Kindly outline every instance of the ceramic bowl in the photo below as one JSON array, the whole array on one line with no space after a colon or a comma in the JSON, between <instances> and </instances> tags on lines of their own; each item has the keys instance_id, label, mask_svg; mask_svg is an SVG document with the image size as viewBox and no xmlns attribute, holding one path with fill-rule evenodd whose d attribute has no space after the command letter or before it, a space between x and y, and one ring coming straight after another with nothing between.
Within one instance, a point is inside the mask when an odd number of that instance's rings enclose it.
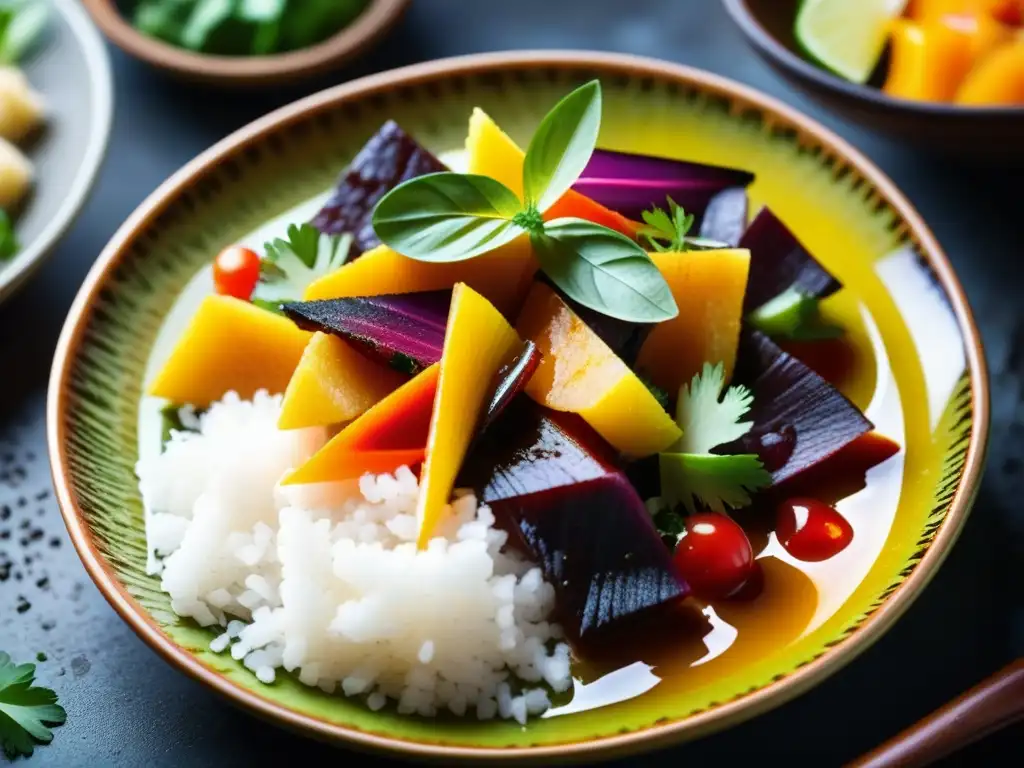
<instances>
[{"instance_id":1,"label":"ceramic bowl","mask_svg":"<svg viewBox=\"0 0 1024 768\"><path fill-rule=\"evenodd\" d=\"M953 270L926 225L889 179L846 142L783 104L733 82L697 70L649 59L598 53L525 52L469 56L398 69L333 88L281 109L220 142L169 178L122 226L96 262L74 303L56 351L48 402L48 442L57 492L71 536L92 578L125 621L170 663L252 712L297 730L348 745L440 760L589 761L681 742L753 717L805 691L857 656L893 624L933 576L959 533L979 484L988 430L988 388L978 333ZM764 655L745 641L727 648L728 667L709 657L700 641L672 668L638 662L645 693L632 689L615 705L589 710L582 689L609 684L580 673L571 706L527 724L412 718L305 687L287 674L265 687L229 656L208 650L214 634L174 615L156 577L147 576L144 517L133 469L141 451L160 450L144 386L210 284L209 262L222 247L236 242L256 246L291 219L314 210L347 162L384 120L392 118L435 153L462 146L471 109L481 105L520 142L526 140L543 114L575 84L599 77L604 89L603 146L725 163L757 172L751 195L755 204L767 202L846 285L835 307L847 318L862 373L843 390L907 448L884 465L865 512L880 528L856 540L872 554L857 567L846 567L825 600L781 564L766 570L767 610L730 607L728 621L743 624L740 639L771 633L778 645Z\"/></svg>"},{"instance_id":2,"label":"ceramic bowl","mask_svg":"<svg viewBox=\"0 0 1024 768\"><path fill-rule=\"evenodd\" d=\"M371 0L366 9L349 25L321 43L303 50L266 56L234 57L211 55L187 51L143 34L135 29L119 8L117 0L82 0L83 4L105 35L125 52L158 68L188 80L226 86L268 86L294 82L332 70L359 56L378 43L400 19L410 0Z\"/></svg>"},{"instance_id":3,"label":"ceramic bowl","mask_svg":"<svg viewBox=\"0 0 1024 768\"><path fill-rule=\"evenodd\" d=\"M18 212L14 224L22 248L10 261L0 263L0 301L10 295L43 261L73 222L85 203L102 164L111 131L113 108L113 82L109 60L103 41L76 0L55 0L48 30L38 46L21 65L32 85L46 100L48 113L46 126L22 147L34 164L36 176L33 190Z\"/></svg>"},{"instance_id":4,"label":"ceramic bowl","mask_svg":"<svg viewBox=\"0 0 1024 768\"><path fill-rule=\"evenodd\" d=\"M808 61L801 53L793 35L793 26L800 0L724 0L725 6L751 46L765 61L790 82L851 122L888 134L913 146L937 150L961 159L1024 163L1024 107L964 107L948 104L920 102L891 97L872 85L851 83Z\"/></svg>"}]
</instances>

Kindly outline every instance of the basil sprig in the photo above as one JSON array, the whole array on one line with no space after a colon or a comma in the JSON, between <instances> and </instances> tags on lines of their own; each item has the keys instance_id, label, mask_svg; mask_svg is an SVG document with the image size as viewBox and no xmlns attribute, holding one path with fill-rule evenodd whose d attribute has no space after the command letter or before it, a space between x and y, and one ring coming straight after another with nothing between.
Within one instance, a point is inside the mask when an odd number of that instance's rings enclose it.
<instances>
[{"instance_id":1,"label":"basil sprig","mask_svg":"<svg viewBox=\"0 0 1024 768\"><path fill-rule=\"evenodd\" d=\"M568 94L545 116L530 142L523 166L524 201L498 181L485 176L444 172L420 176L398 185L380 200L373 214L373 226L380 240L406 257L429 262L453 262L481 256L527 233L543 272L570 298L594 310L619 319L636 322L658 322L674 318L679 312L666 282L645 251L633 240L607 227L572 217L545 222L542 215L570 189L587 165L597 141L601 114L601 88L596 79Z\"/></svg>"}]
</instances>

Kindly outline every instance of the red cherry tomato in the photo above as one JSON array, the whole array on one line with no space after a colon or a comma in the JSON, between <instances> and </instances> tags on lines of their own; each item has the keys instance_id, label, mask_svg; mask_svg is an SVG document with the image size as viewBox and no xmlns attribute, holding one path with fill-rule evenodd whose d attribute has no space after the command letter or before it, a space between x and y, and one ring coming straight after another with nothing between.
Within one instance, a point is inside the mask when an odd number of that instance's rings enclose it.
<instances>
[{"instance_id":1,"label":"red cherry tomato","mask_svg":"<svg viewBox=\"0 0 1024 768\"><path fill-rule=\"evenodd\" d=\"M258 281L260 273L260 257L252 250L238 246L232 246L225 249L216 257L213 269L215 289L218 294L230 296L248 301Z\"/></svg>"},{"instance_id":2,"label":"red cherry tomato","mask_svg":"<svg viewBox=\"0 0 1024 768\"><path fill-rule=\"evenodd\" d=\"M805 562L819 562L834 556L847 547L852 540L854 532L849 522L834 508L819 501L807 498L794 498L781 503L776 509L776 534L782 547L794 557Z\"/></svg>"},{"instance_id":3,"label":"red cherry tomato","mask_svg":"<svg viewBox=\"0 0 1024 768\"><path fill-rule=\"evenodd\" d=\"M729 597L741 589L754 570L754 558L751 545L743 529L729 517L715 513L694 514L688 519L684 533L676 548L674 560L682 575L693 589L695 595L704 599L715 599Z\"/></svg>"}]
</instances>

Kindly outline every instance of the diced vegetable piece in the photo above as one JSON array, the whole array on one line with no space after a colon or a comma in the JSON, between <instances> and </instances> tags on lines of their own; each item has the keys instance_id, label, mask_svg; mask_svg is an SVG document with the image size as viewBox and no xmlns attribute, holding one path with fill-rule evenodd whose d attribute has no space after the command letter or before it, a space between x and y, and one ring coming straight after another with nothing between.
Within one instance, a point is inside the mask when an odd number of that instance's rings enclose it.
<instances>
[{"instance_id":1,"label":"diced vegetable piece","mask_svg":"<svg viewBox=\"0 0 1024 768\"><path fill-rule=\"evenodd\" d=\"M680 206L695 217L695 226L701 226L708 207L713 198L727 188L746 188L754 179L754 175L745 171L673 159L598 149L594 153L573 190L632 220L641 220L642 212L654 205L664 206L667 197L671 197Z\"/></svg>"},{"instance_id":2,"label":"diced vegetable piece","mask_svg":"<svg viewBox=\"0 0 1024 768\"><path fill-rule=\"evenodd\" d=\"M651 253L651 257L665 278L679 308L679 316L655 327L642 348L636 364L638 370L674 397L680 387L699 371L705 362L724 363L726 381L731 375L734 366L751 261L751 253L744 249Z\"/></svg>"},{"instance_id":3,"label":"diced vegetable piece","mask_svg":"<svg viewBox=\"0 0 1024 768\"><path fill-rule=\"evenodd\" d=\"M10 210L15 208L28 192L33 182L34 169L30 160L14 145L4 139L0 138L0 209Z\"/></svg>"},{"instance_id":4,"label":"diced vegetable piece","mask_svg":"<svg viewBox=\"0 0 1024 768\"><path fill-rule=\"evenodd\" d=\"M371 225L373 209L382 196L400 183L418 176L447 170L446 166L408 135L394 122L389 120L370 139L343 174L330 198L311 223L323 232L329 234L353 233L354 241L350 258L354 259L360 254L381 244Z\"/></svg>"},{"instance_id":5,"label":"diced vegetable piece","mask_svg":"<svg viewBox=\"0 0 1024 768\"><path fill-rule=\"evenodd\" d=\"M969 15L988 10L996 4L991 0L910 0L904 13L905 17L922 24L936 22L950 15Z\"/></svg>"},{"instance_id":6,"label":"diced vegetable piece","mask_svg":"<svg viewBox=\"0 0 1024 768\"><path fill-rule=\"evenodd\" d=\"M251 398L260 388L276 394L284 392L312 334L296 327L290 320L233 297L214 295L205 298L168 359L149 387L148 394L175 402L204 407L224 396L229 391L235 391L243 399Z\"/></svg>"},{"instance_id":7,"label":"diced vegetable piece","mask_svg":"<svg viewBox=\"0 0 1024 768\"><path fill-rule=\"evenodd\" d=\"M1024 105L1024 40L1016 43L1007 45L993 52L979 64L966 78L956 96L956 102L963 105L982 106L1009 106Z\"/></svg>"},{"instance_id":8,"label":"diced vegetable piece","mask_svg":"<svg viewBox=\"0 0 1024 768\"><path fill-rule=\"evenodd\" d=\"M904 99L947 102L952 100L972 65L972 38L963 31L941 21L922 25L901 19L893 22L891 32L891 49L889 71L882 90L889 95Z\"/></svg>"},{"instance_id":9,"label":"diced vegetable piece","mask_svg":"<svg viewBox=\"0 0 1024 768\"><path fill-rule=\"evenodd\" d=\"M323 331L346 339L362 347L365 351L398 370L408 373L414 373L440 361L451 298L451 290L328 300L287 304L283 306L284 313L305 330Z\"/></svg>"},{"instance_id":10,"label":"diced vegetable piece","mask_svg":"<svg viewBox=\"0 0 1024 768\"><path fill-rule=\"evenodd\" d=\"M511 532L511 543L541 565L547 580L555 586L557 611L570 638L589 648L601 643L610 632L643 615L673 606L689 593L636 491L616 468L610 447L576 415L550 411L520 398L484 434L460 473L459 485L473 488L481 501L491 506L499 525Z\"/></svg>"},{"instance_id":11,"label":"diced vegetable piece","mask_svg":"<svg viewBox=\"0 0 1024 768\"><path fill-rule=\"evenodd\" d=\"M792 287L808 297L823 298L837 292L842 286L807 250L784 223L766 207L759 212L742 237L740 247L749 250L751 255L750 271L744 306L746 312L755 309Z\"/></svg>"},{"instance_id":12,"label":"diced vegetable piece","mask_svg":"<svg viewBox=\"0 0 1024 768\"><path fill-rule=\"evenodd\" d=\"M463 282L485 297L507 316L515 317L538 266L526 237L514 241L478 258L450 263L431 263L414 260L401 255L384 245L379 246L310 285L303 297L304 301L371 296L451 289L457 282Z\"/></svg>"},{"instance_id":13,"label":"diced vegetable piece","mask_svg":"<svg viewBox=\"0 0 1024 768\"><path fill-rule=\"evenodd\" d=\"M492 177L506 186L522 199L523 193L523 168L525 153L485 112L478 108L471 115L466 145L468 157L468 172ZM570 217L581 218L616 230L630 237L635 237L639 225L598 203L570 190L544 214L544 219L550 221L559 218Z\"/></svg>"},{"instance_id":14,"label":"diced vegetable piece","mask_svg":"<svg viewBox=\"0 0 1024 768\"><path fill-rule=\"evenodd\" d=\"M488 403L494 378L501 365L521 349L521 340L500 313L486 299L461 282L454 287L441 361L438 388L431 419L426 458L421 475L420 494L417 507L418 545L424 548L443 515L454 486L454 482Z\"/></svg>"},{"instance_id":15,"label":"diced vegetable piece","mask_svg":"<svg viewBox=\"0 0 1024 768\"><path fill-rule=\"evenodd\" d=\"M555 291L576 316L596 334L627 365L632 366L650 333L656 324L635 322L618 319L585 306L570 298L542 273L536 279L543 282Z\"/></svg>"},{"instance_id":16,"label":"diced vegetable piece","mask_svg":"<svg viewBox=\"0 0 1024 768\"><path fill-rule=\"evenodd\" d=\"M476 447L467 457L459 476L457 486L475 488L481 501L487 503L541 492L592 480L617 471L615 454L612 448L576 414L549 410L526 398L519 398L509 405L503 417L496 419L486 429Z\"/></svg>"},{"instance_id":17,"label":"diced vegetable piece","mask_svg":"<svg viewBox=\"0 0 1024 768\"><path fill-rule=\"evenodd\" d=\"M531 291L516 326L521 336L535 341L543 356L541 364L527 386L527 392L536 401L553 409L578 413L613 446L624 454L638 458L665 449L681 436L680 430L644 383L568 306L548 285L537 281Z\"/></svg>"},{"instance_id":18,"label":"diced vegetable piece","mask_svg":"<svg viewBox=\"0 0 1024 768\"><path fill-rule=\"evenodd\" d=\"M363 355L347 342L330 334L318 332L310 340L286 390L278 423L279 429L292 429L339 424L351 421L400 386L405 378L399 373Z\"/></svg>"},{"instance_id":19,"label":"diced vegetable piece","mask_svg":"<svg viewBox=\"0 0 1024 768\"><path fill-rule=\"evenodd\" d=\"M741 187L726 188L714 196L710 201L704 215L699 232L702 238L723 243L733 247L738 245L747 226L749 202L746 190Z\"/></svg>"},{"instance_id":20,"label":"diced vegetable piece","mask_svg":"<svg viewBox=\"0 0 1024 768\"><path fill-rule=\"evenodd\" d=\"M525 388L543 358L533 341L525 341L514 356L503 362L495 375L484 417L478 429L478 434L482 434Z\"/></svg>"},{"instance_id":21,"label":"diced vegetable piece","mask_svg":"<svg viewBox=\"0 0 1024 768\"><path fill-rule=\"evenodd\" d=\"M359 477L368 472L376 473L391 472L403 465L412 466L421 462L424 458L440 367L436 364L418 374L346 426L304 464L292 472L282 483L287 485L335 482Z\"/></svg>"},{"instance_id":22,"label":"diced vegetable piece","mask_svg":"<svg viewBox=\"0 0 1024 768\"><path fill-rule=\"evenodd\" d=\"M824 461L863 434L873 429L871 422L843 395L799 360L785 352L766 336L758 331L744 330L741 334L737 366L733 378L734 383L743 384L753 392L754 402L748 417L754 425L750 432L733 442L713 449L714 454L757 454L777 485Z\"/></svg>"}]
</instances>

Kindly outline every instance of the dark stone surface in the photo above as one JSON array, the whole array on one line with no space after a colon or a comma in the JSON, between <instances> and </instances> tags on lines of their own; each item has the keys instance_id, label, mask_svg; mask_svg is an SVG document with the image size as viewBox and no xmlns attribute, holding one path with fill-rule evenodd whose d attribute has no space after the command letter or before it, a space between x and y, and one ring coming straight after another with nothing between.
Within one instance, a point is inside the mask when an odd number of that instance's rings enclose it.
<instances>
[{"instance_id":1,"label":"dark stone surface","mask_svg":"<svg viewBox=\"0 0 1024 768\"><path fill-rule=\"evenodd\" d=\"M454 54L511 48L569 47L632 52L685 62L749 83L812 114L860 147L890 174L931 224L958 269L981 326L993 376L993 431L988 473L969 524L941 572L896 627L856 661L815 690L772 713L720 735L658 755L654 763L729 766L758 758L770 765L837 766L898 731L1000 667L1024 650L1024 611L1020 567L1024 559L1024 512L1021 508L1024 435L1020 393L1024 362L1024 326L1021 322L1021 193L1006 170L977 170L899 146L826 115L781 83L749 53L719 4L710 0L610 0L485 2L419 1L388 43L359 66L332 79L337 81L378 69ZM44 441L44 398L50 361L59 329L76 289L101 248L136 205L181 164L234 129L300 94L222 95L172 83L116 52L117 116L110 156L91 204L52 260L22 292L0 308L0 525L0 648L27 662L43 651L49 659L39 664L39 679L58 690L70 721L26 766L222 766L252 764L271 753L309 764L342 762L351 756L267 726L242 713L167 666L124 625L92 585L69 544L52 494ZM992 739L949 761L949 765L1012 765L1024 750L1024 734L1019 730Z\"/></svg>"}]
</instances>

